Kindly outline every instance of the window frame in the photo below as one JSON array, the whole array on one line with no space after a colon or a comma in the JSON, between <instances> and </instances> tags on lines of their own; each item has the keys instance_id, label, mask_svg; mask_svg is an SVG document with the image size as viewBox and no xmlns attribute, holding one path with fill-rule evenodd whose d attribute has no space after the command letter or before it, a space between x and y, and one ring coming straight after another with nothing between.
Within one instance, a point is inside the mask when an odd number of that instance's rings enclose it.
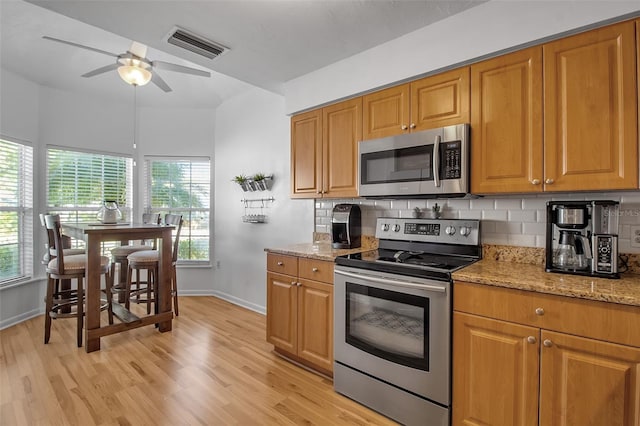
<instances>
[{"instance_id":1,"label":"window frame","mask_svg":"<svg viewBox=\"0 0 640 426\"><path fill-rule=\"evenodd\" d=\"M32 280L35 275L34 265L35 261L34 250L34 188L35 150L32 143L15 138L0 134L0 142L16 145L16 151L20 157L18 161L19 165L18 180L16 184L16 190L19 195L15 206L3 205L0 201L0 212L17 212L17 243L19 262L18 274L9 278L0 279L0 289Z\"/></svg>"},{"instance_id":2,"label":"window frame","mask_svg":"<svg viewBox=\"0 0 640 426\"><path fill-rule=\"evenodd\" d=\"M211 230L211 216L213 200L212 192L213 186L211 182L211 158L207 156L174 156L144 155L144 213L159 213L163 215L167 213L178 214L182 214L185 221L182 230L180 240L182 241L188 238L187 235L192 235L188 224L190 223L189 218L192 213L202 212L206 212L208 220L208 231L207 236L208 258L200 260L198 259L182 259L178 258L177 264L181 266L200 266L204 267L211 266L212 245ZM195 163L207 163L209 176L207 183L209 195L208 206L195 208L191 207L155 207L151 206L152 183L151 174L152 169L151 165L154 161L170 163L184 162Z\"/></svg>"}]
</instances>

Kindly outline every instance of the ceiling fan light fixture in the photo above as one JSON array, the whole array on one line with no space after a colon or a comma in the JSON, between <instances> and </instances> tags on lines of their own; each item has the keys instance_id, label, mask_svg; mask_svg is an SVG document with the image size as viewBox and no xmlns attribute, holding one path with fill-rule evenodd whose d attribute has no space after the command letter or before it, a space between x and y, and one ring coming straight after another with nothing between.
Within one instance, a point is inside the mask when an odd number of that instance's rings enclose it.
<instances>
[{"instance_id":1,"label":"ceiling fan light fixture","mask_svg":"<svg viewBox=\"0 0 640 426\"><path fill-rule=\"evenodd\" d=\"M137 86L141 86L145 85L150 81L152 77L152 73L148 70L142 67L134 65L123 65L118 68L118 72L121 78L126 82L131 85Z\"/></svg>"}]
</instances>

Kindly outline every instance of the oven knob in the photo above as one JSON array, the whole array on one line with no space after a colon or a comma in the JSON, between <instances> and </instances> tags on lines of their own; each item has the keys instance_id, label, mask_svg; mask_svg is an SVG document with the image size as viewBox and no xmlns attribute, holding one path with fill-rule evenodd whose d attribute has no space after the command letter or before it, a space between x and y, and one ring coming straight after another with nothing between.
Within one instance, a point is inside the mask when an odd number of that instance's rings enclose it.
<instances>
[{"instance_id":1,"label":"oven knob","mask_svg":"<svg viewBox=\"0 0 640 426\"><path fill-rule=\"evenodd\" d=\"M471 232L471 228L466 226L462 226L461 228L460 226L460 235L463 236L467 237Z\"/></svg>"},{"instance_id":2,"label":"oven knob","mask_svg":"<svg viewBox=\"0 0 640 426\"><path fill-rule=\"evenodd\" d=\"M389 229L389 225L385 223L381 225L381 229L383 232L387 232Z\"/></svg>"},{"instance_id":3,"label":"oven knob","mask_svg":"<svg viewBox=\"0 0 640 426\"><path fill-rule=\"evenodd\" d=\"M401 228L399 224L395 224L393 227L393 231L395 232L399 232Z\"/></svg>"},{"instance_id":4,"label":"oven knob","mask_svg":"<svg viewBox=\"0 0 640 426\"><path fill-rule=\"evenodd\" d=\"M455 226L447 226L445 229L445 233L452 236L456 233L456 229Z\"/></svg>"}]
</instances>

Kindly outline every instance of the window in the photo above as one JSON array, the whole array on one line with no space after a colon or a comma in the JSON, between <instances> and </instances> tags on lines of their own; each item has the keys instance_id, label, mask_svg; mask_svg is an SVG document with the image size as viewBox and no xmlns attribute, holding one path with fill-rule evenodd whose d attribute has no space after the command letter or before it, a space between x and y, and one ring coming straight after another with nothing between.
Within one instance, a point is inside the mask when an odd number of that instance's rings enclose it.
<instances>
[{"instance_id":1,"label":"window","mask_svg":"<svg viewBox=\"0 0 640 426\"><path fill-rule=\"evenodd\" d=\"M192 263L209 262L210 173L210 162L208 158L149 157L147 157L145 162L146 185L145 208L149 213L159 213L163 215L167 213L182 214L184 222L180 238L178 258L182 263Z\"/></svg>"},{"instance_id":2,"label":"window","mask_svg":"<svg viewBox=\"0 0 640 426\"><path fill-rule=\"evenodd\" d=\"M112 154L95 153L49 148L47 152L47 211L52 214L60 214L62 221L75 222L95 222L97 213L105 200L116 200L125 218L130 218L132 209L132 188L133 164L131 157ZM110 243L103 246L104 253L118 243Z\"/></svg>"},{"instance_id":3,"label":"window","mask_svg":"<svg viewBox=\"0 0 640 426\"><path fill-rule=\"evenodd\" d=\"M24 144L0 139L0 286L9 283L30 278L33 270L33 148Z\"/></svg>"}]
</instances>

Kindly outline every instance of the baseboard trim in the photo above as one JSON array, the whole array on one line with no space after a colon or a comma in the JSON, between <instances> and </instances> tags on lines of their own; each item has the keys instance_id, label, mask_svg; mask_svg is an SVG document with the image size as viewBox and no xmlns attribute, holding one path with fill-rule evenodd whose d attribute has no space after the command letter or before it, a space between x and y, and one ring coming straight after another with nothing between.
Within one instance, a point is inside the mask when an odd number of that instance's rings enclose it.
<instances>
[{"instance_id":1,"label":"baseboard trim","mask_svg":"<svg viewBox=\"0 0 640 426\"><path fill-rule=\"evenodd\" d=\"M213 290L213 296L220 298L229 302L247 309L261 314L266 316L266 307L262 306L248 302L245 300L241 299L229 294L215 290Z\"/></svg>"},{"instance_id":2,"label":"baseboard trim","mask_svg":"<svg viewBox=\"0 0 640 426\"><path fill-rule=\"evenodd\" d=\"M20 323L28 320L43 314L44 312L44 307L32 310L10 318L0 321L0 330L11 327Z\"/></svg>"}]
</instances>

